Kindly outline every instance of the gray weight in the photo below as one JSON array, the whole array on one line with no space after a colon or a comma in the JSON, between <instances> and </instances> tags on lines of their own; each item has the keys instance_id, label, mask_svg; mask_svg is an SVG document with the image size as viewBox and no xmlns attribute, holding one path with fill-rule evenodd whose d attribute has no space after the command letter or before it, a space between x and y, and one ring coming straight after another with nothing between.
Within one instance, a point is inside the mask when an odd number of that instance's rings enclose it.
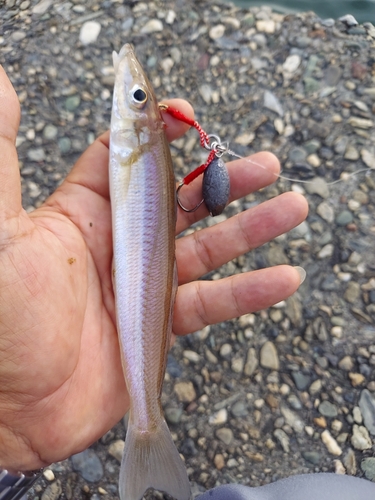
<instances>
[{"instance_id":1,"label":"gray weight","mask_svg":"<svg viewBox=\"0 0 375 500\"><path fill-rule=\"evenodd\" d=\"M228 172L224 162L221 158L215 158L209 165L204 172L202 191L204 201L211 216L216 216L221 214L228 202L230 190L230 181Z\"/></svg>"}]
</instances>

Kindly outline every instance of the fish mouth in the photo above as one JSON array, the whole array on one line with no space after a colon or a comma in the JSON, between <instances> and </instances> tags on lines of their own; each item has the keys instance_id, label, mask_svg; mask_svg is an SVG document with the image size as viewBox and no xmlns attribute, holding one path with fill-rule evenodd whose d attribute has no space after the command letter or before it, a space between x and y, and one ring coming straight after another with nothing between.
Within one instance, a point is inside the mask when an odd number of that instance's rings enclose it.
<instances>
[{"instance_id":1,"label":"fish mouth","mask_svg":"<svg viewBox=\"0 0 375 500\"><path fill-rule=\"evenodd\" d=\"M121 58L130 55L130 54L135 55L135 50L133 45L129 43L127 43L123 45L119 53L118 54L119 58Z\"/></svg>"}]
</instances>

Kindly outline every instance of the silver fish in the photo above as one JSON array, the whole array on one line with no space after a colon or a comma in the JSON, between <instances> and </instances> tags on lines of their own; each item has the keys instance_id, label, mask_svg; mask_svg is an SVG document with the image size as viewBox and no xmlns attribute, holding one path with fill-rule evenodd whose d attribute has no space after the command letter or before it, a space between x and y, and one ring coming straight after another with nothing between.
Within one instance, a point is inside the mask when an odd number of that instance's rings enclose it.
<instances>
[{"instance_id":1,"label":"silver fish","mask_svg":"<svg viewBox=\"0 0 375 500\"><path fill-rule=\"evenodd\" d=\"M119 53L113 52L115 79L110 137L110 161L109 170L112 217L114 262L113 275L116 302L117 324L124 374L130 397L130 414L120 475L119 491L121 500L140 500L147 489L151 487L168 493L178 500L188 500L190 496L190 487L185 466L174 444L163 415L160 400L172 327L173 306L177 289L177 274L175 260L175 231L176 215L175 184L170 153L157 101L153 89L136 57L132 46L125 44Z\"/></svg>"}]
</instances>

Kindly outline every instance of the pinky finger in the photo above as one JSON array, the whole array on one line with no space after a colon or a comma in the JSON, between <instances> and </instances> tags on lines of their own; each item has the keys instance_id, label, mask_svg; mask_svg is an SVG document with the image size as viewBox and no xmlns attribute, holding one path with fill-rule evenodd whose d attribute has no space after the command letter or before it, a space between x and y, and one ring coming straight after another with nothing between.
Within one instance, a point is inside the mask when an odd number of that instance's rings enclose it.
<instances>
[{"instance_id":1,"label":"pinky finger","mask_svg":"<svg viewBox=\"0 0 375 500\"><path fill-rule=\"evenodd\" d=\"M303 280L304 270L285 265L274 267L236 275L216 281L197 281L180 286L178 290L174 312L173 331L175 335L184 335L201 329L208 325L224 321L269 307L291 296L298 288Z\"/></svg>"}]
</instances>

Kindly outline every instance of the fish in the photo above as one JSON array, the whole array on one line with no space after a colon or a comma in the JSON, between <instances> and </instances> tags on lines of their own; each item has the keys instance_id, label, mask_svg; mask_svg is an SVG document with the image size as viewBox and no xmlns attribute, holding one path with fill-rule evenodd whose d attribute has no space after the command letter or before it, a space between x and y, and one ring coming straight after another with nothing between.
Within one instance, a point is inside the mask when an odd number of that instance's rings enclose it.
<instances>
[{"instance_id":1,"label":"fish","mask_svg":"<svg viewBox=\"0 0 375 500\"><path fill-rule=\"evenodd\" d=\"M150 487L167 493L178 500L189 500L191 496L190 485L185 465L177 450L163 415L161 403L161 395L172 328L173 310L177 287L177 270L175 258L176 195L172 161L165 133L165 127L154 91L130 44L124 44L119 53L113 52L115 78L110 133L109 181L112 216L113 260L113 285L115 297L116 317L123 371L130 400L129 417L119 481L120 500L139 500Z\"/></svg>"}]
</instances>

